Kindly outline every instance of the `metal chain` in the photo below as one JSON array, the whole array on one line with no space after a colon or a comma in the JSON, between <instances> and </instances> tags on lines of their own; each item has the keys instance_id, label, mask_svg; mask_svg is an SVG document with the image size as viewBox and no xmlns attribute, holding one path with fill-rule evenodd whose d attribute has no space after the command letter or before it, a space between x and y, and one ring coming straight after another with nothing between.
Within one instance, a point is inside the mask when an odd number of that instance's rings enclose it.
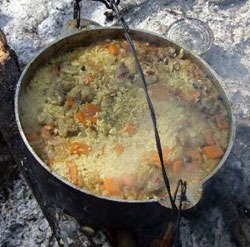
<instances>
[{"instance_id":1,"label":"metal chain","mask_svg":"<svg viewBox=\"0 0 250 247\"><path fill-rule=\"evenodd\" d=\"M130 47L131 52L134 57L141 80L146 99L149 109L153 125L155 136L156 145L161 165L163 178L167 191L170 201L172 209L172 214L175 225L173 229L173 242L172 246L179 247L181 246L180 235L179 231L180 225L180 220L183 202L186 200L186 187L187 187L186 183L181 180L179 181L175 192L173 197L172 197L170 185L164 165L163 156L160 138L157 126L157 122L155 113L153 105L148 92L147 85L143 71L141 66L132 40L129 34L129 28L126 22L123 17L120 13L118 6L121 0L91 0L94 1L98 1L103 3L108 9L112 9L115 13L118 19L121 23L123 28L125 37ZM80 0L75 0L74 9L74 19L77 19L77 28L81 27L80 26ZM179 188L181 189L180 194L179 207L176 206L176 201Z\"/></svg>"},{"instance_id":2,"label":"metal chain","mask_svg":"<svg viewBox=\"0 0 250 247\"><path fill-rule=\"evenodd\" d=\"M81 6L80 4L81 0L75 0L73 14L73 19L77 21L76 24L76 28L80 28L81 16Z\"/></svg>"}]
</instances>

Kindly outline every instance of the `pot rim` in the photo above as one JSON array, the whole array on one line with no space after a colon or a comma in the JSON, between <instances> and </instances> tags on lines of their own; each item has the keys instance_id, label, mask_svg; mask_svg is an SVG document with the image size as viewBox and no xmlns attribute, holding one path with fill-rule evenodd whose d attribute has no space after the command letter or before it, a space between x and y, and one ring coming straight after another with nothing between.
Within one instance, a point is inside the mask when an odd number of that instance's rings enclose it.
<instances>
[{"instance_id":1,"label":"pot rim","mask_svg":"<svg viewBox=\"0 0 250 247\"><path fill-rule=\"evenodd\" d=\"M29 143L24 133L21 122L19 116L19 97L21 89L23 79L26 73L29 69L32 64L36 61L39 56L52 46L57 43L65 39L69 39L74 36L84 32L90 32L96 30L115 30L122 31L122 27L118 27L98 27L92 28L88 30L82 30L78 32L65 36L56 40L49 44L38 53L25 67L18 81L15 91L14 107L15 113L15 117L17 124L19 132L26 146L29 151L40 165L45 169L53 176L61 182L77 190L82 193L98 198L98 199L107 200L111 202L127 203L140 204L148 203L152 203L156 202L162 204L159 202L163 199L136 200L128 200L97 195L88 190L76 186L67 180L61 177L56 173L49 168L44 162L35 152ZM228 113L230 113L229 119L230 123L229 136L228 141L228 145L224 154L222 158L218 164L209 175L204 178L196 187L202 189L202 192L199 200L190 207L190 206L183 210L187 210L197 205L201 198L202 198L203 188L206 182L212 178L224 164L230 153L234 142L236 129L236 123L234 115L233 115L229 98L225 90L220 81L219 77L211 67L201 58L196 55L191 51L187 50L177 43L174 42L161 35L152 32L139 29L132 29L131 27L130 31L138 33L144 33L160 38L161 40L165 40L169 43L181 49L190 54L198 60L201 64L207 68L212 75L217 81L216 83L220 86L228 103L229 107Z\"/></svg>"}]
</instances>

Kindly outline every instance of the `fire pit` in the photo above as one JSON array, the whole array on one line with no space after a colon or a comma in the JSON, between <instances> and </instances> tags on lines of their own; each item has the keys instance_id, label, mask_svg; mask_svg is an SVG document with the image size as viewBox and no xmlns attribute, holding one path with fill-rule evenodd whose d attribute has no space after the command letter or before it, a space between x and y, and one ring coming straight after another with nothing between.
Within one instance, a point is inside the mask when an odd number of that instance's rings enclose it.
<instances>
[{"instance_id":1,"label":"fire pit","mask_svg":"<svg viewBox=\"0 0 250 247\"><path fill-rule=\"evenodd\" d=\"M244 33L244 29L249 21L245 16L250 3L239 2L232 5L217 5L211 1L201 8L204 4L202 0L193 5L189 4L194 10L189 12L192 17L197 17L208 22L215 35L215 44L209 52L203 55L205 59L217 72L223 78L223 82L233 101L238 123L238 129L236 137L236 143L224 169L220 171L206 188L203 202L194 214L185 215L181 221L181 238L183 246L220 246L224 245L231 246L249 246L250 239L249 232L249 206L250 183L248 178L250 171L247 165L249 161L249 126L250 122L249 83L249 64L247 60L249 45L247 33ZM0 242L3 246L23 246L27 245L38 246L44 245L49 242L47 238L51 233L41 214L34 211L40 209L36 202L27 204L29 192L24 196L23 204L14 200L17 193L26 193L20 178L16 177L17 169L9 173L4 169L3 174L13 174L10 179L6 178L4 183L6 190L10 192L4 194L1 207L11 214L2 219L10 224L3 224L4 231L1 235ZM132 8L129 2L124 11L126 18L132 26L150 29L164 34L168 25L178 17L169 14L169 9L176 9L174 3L164 6L165 2L138 1L138 5ZM80 226L73 219L67 218L62 212L49 208L41 194L39 202L54 229L62 229L58 233L62 239L61 245L67 241L74 246L78 246L85 241L91 243L92 239L95 234L85 227L84 232L80 231ZM4 27L9 43L21 56L21 64L25 64L29 58L23 53L21 47L25 47L26 51L30 50L27 46L28 42L23 42L18 47L14 34L9 32L11 22ZM99 14L104 12L102 7L98 4L91 6L92 12L86 13L87 3L82 10L86 17L90 17L103 23L105 17ZM44 225L38 232L37 237L29 229L27 222L32 222L28 225ZM18 207L18 213L32 215L24 218L22 222L14 216ZM149 229L138 233L139 238L143 238L156 229ZM6 17L7 12L5 8L17 2L14 1L10 3L5 2L1 10ZM1 98L1 109L6 108L7 97ZM16 242L9 239L10 233L16 233ZM30 30L30 36L38 39L39 35ZM235 13L237 13L234 26L230 24L230 20L234 18ZM9 140L12 148L16 146L15 140ZM24 204L28 205L28 211L21 211ZM1 113L2 119L6 119L6 111ZM233 33L231 40L228 39L228 33ZM242 28L236 24L245 22ZM2 131L5 121L1 120ZM49 9L45 3L42 8ZM28 178L32 186L36 185ZM40 46L45 45L40 40ZM2 161L3 166L8 161ZM43 237L38 234L43 231ZM219 17L224 17L223 22ZM7 83L3 78L2 83ZM7 133L2 134L7 138ZM23 164L27 166L24 159ZM58 217L53 217L54 213ZM39 197L36 191L35 195ZM32 54L33 50L28 54Z\"/></svg>"}]
</instances>

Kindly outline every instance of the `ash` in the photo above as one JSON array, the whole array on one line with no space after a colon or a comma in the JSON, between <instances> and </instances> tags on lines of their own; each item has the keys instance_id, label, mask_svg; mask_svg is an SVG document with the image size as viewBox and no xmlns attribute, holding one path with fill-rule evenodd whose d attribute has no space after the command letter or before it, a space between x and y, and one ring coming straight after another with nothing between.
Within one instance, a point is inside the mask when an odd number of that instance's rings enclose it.
<instances>
[{"instance_id":1,"label":"ash","mask_svg":"<svg viewBox=\"0 0 250 247\"><path fill-rule=\"evenodd\" d=\"M221 78L226 91L232 100L233 108L237 121L237 129L235 145L225 165L205 187L203 200L195 212L188 213L183 216L181 222L181 238L183 247L197 246L201 247L216 246L241 247L250 246L250 117L250 2L245 0L226 0L222 1L214 0L186 0L188 16L200 19L208 24L214 32L215 40L214 46L207 53L202 56ZM43 48L59 36L64 23L71 19L73 0L2 0L0 7L0 28L7 34L8 43L17 53L22 67ZM1 177L0 186L0 246L59 246L53 239L52 232L29 188L19 174L18 169L10 161L0 162L0 167L5 165L6 169L0 169ZM121 4L125 18L132 27L155 32L164 35L169 25L179 18L180 1L124 0ZM104 6L98 3L87 0L82 2L82 17L94 20L103 25L114 25L117 21L107 22L104 14L106 10ZM99 246L108 246L106 240L101 241L104 236L100 232L95 234L91 241L97 241ZM63 238L74 242L70 236L73 228L64 227ZM88 246L90 239L78 234L78 238L84 241L74 246ZM74 220L64 219L72 227L79 230L79 226ZM169 9L176 10L175 14L170 13Z\"/></svg>"}]
</instances>

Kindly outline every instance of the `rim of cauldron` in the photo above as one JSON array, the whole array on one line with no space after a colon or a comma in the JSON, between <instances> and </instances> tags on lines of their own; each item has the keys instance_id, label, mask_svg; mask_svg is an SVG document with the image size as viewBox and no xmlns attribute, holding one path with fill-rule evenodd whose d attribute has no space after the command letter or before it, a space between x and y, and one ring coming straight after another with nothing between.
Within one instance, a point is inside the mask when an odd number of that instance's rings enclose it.
<instances>
[{"instance_id":1,"label":"rim of cauldron","mask_svg":"<svg viewBox=\"0 0 250 247\"><path fill-rule=\"evenodd\" d=\"M76 186L67 180L63 178L49 168L39 156L35 152L29 143L24 133L21 122L19 116L19 101L20 91L23 79L26 73L29 69L32 64L36 61L38 57L49 49L54 45L59 42L63 40L69 39L74 36L80 35L81 33L90 32L97 30L102 31L108 30L119 31L124 30L120 27L115 26L111 27L95 27L88 30L80 30L80 31L63 37L56 40L49 44L38 53L25 67L18 81L15 91L15 99L14 103L15 113L15 117L17 124L19 132L27 148L40 165L45 169L53 176L57 179L71 187L79 191L91 196L110 201L124 203L144 204L145 203L154 203L156 202L160 204L161 199L135 200L129 200L116 198L97 195L88 190ZM228 145L224 154L222 158L218 164L209 175L204 178L197 186L197 189L202 189L201 195L198 201L190 206L183 209L186 211L195 207L196 207L201 200L204 190L204 186L218 171L222 167L229 155L231 151L234 142L236 129L236 123L235 118L232 112L231 103L227 94L223 86L222 85L218 76L215 72L203 59L196 55L191 51L172 41L161 35L152 32L139 29L131 28L130 30L131 32L148 34L166 41L170 44L180 49L184 49L185 53L190 55L199 61L199 63L206 67L211 75L215 78L216 82L222 90L226 99L228 104L227 113L229 113L230 128L229 131Z\"/></svg>"}]
</instances>

